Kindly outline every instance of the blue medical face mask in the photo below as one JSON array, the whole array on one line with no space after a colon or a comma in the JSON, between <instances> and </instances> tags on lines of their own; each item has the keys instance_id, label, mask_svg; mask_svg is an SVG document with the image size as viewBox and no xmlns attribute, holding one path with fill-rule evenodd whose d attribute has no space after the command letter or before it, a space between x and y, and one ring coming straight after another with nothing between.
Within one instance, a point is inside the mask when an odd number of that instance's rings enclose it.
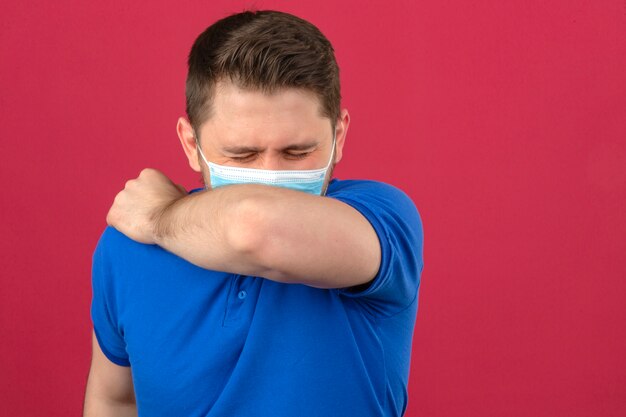
<instances>
[{"instance_id":1,"label":"blue medical face mask","mask_svg":"<svg viewBox=\"0 0 626 417\"><path fill-rule=\"evenodd\" d=\"M327 191L323 189L327 173L331 165L334 155L335 149L336 132L335 130L330 158L325 168L310 170L269 170L235 167L220 165L207 161L196 139L197 148L202 158L209 168L211 187L214 189L226 185L249 183L263 184L288 188L316 195L321 195Z\"/></svg>"}]
</instances>

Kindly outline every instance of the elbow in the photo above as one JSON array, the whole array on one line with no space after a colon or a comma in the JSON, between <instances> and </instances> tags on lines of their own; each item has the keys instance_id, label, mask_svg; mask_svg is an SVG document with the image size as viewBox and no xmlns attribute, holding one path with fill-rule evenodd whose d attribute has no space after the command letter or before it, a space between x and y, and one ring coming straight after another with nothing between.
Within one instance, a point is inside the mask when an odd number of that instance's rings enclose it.
<instances>
[{"instance_id":1,"label":"elbow","mask_svg":"<svg viewBox=\"0 0 626 417\"><path fill-rule=\"evenodd\" d=\"M251 266L262 267L262 254L267 236L268 224L270 221L268 214L268 200L262 196L255 195L243 197L239 200L227 218L228 223L225 227L226 233L226 238L231 248L237 255L241 259L243 263Z\"/></svg>"},{"instance_id":2,"label":"elbow","mask_svg":"<svg viewBox=\"0 0 626 417\"><path fill-rule=\"evenodd\" d=\"M231 213L228 220L227 237L231 249L236 257L236 261L241 274L262 277L278 282L291 283L295 281L280 267L285 263L280 260L284 257L280 249L288 244L281 232L281 224L285 222L284 205L281 200L271 195L266 194L264 188L262 193L256 192L239 199Z\"/></svg>"}]
</instances>

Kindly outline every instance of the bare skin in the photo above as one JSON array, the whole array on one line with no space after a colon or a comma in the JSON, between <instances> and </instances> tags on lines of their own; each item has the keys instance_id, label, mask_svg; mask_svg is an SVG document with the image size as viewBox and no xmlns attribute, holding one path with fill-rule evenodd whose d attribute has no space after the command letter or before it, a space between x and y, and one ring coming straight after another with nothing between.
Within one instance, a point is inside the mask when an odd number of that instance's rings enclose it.
<instances>
[{"instance_id":1,"label":"bare skin","mask_svg":"<svg viewBox=\"0 0 626 417\"><path fill-rule=\"evenodd\" d=\"M137 411L130 367L119 366L113 363L103 354L93 333L92 334L92 360L86 389L83 417L95 417L118 416L123 417L137 416Z\"/></svg>"}]
</instances>

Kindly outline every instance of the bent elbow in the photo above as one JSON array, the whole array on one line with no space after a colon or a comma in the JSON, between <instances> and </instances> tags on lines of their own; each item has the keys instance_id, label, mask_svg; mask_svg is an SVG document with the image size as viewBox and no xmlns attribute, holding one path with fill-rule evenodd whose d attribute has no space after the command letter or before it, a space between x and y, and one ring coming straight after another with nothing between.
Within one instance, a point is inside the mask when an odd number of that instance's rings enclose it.
<instances>
[{"instance_id":1,"label":"bent elbow","mask_svg":"<svg viewBox=\"0 0 626 417\"><path fill-rule=\"evenodd\" d=\"M257 196L242 197L237 203L229 216L229 223L226 227L227 240L231 248L245 260L258 262L265 238L267 227L267 217L264 213L264 199Z\"/></svg>"}]
</instances>

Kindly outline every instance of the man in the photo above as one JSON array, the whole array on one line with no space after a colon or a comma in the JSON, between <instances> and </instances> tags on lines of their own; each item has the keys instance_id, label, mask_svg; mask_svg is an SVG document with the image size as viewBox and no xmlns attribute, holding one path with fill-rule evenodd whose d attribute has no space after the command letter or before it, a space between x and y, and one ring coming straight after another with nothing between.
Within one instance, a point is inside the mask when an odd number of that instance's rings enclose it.
<instances>
[{"instance_id":1,"label":"man","mask_svg":"<svg viewBox=\"0 0 626 417\"><path fill-rule=\"evenodd\" d=\"M93 257L92 285L93 355L85 399L85 415L214 416L401 416L406 409L410 355L423 261L423 234L420 216L412 201L399 189L377 181L332 179L333 166L341 160L350 118L346 109L340 109L339 73L331 44L314 25L284 12L243 12L217 21L198 37L191 50L186 88L188 119L179 118L177 132L191 168L202 175L205 186L188 192L155 169L145 169L116 196Z\"/></svg>"}]
</instances>

